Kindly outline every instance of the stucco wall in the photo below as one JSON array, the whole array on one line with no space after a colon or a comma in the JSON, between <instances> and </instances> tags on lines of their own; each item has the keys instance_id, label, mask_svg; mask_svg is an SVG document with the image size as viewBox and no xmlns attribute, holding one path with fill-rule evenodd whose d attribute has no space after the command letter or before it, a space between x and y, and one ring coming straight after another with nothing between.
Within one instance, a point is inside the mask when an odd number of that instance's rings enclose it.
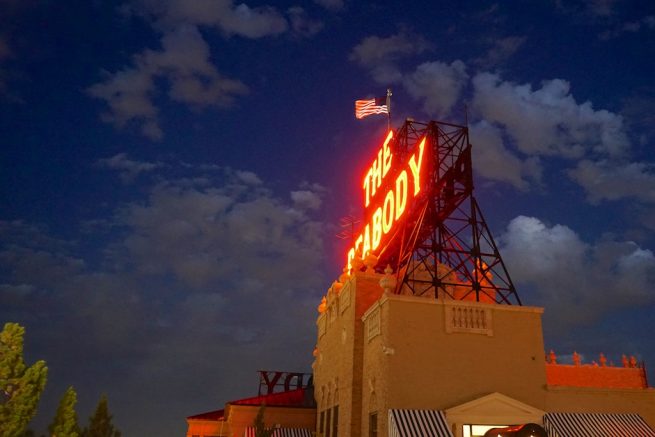
<instances>
[{"instance_id":1,"label":"stucco wall","mask_svg":"<svg viewBox=\"0 0 655 437\"><path fill-rule=\"evenodd\" d=\"M541 323L542 309L530 307L513 307L480 303L444 301L410 296L389 295L381 298L364 316L365 328L371 318L380 317L380 334L374 337L364 339L364 380L363 403L368 409L363 411L362 435L368 435L368 414L378 411L378 427L381 435L386 435L388 409L393 408L420 409L445 409L493 392L500 392L531 405L544 405L545 369ZM448 318L453 306L463 310L478 309L489 318L483 330L473 323L468 332L449 332Z\"/></svg>"},{"instance_id":2,"label":"stucco wall","mask_svg":"<svg viewBox=\"0 0 655 437\"><path fill-rule=\"evenodd\" d=\"M362 314L383 294L379 284L380 275L359 272L347 281L338 292L333 288L327 293L327 310L317 319L317 324L324 324L324 328L320 328L317 340L317 352L313 366L314 374L315 395L317 403L318 421L322 412L339 405L339 418L338 431L339 435L359 435L361 427L362 404L363 329Z\"/></svg>"},{"instance_id":3,"label":"stucco wall","mask_svg":"<svg viewBox=\"0 0 655 437\"><path fill-rule=\"evenodd\" d=\"M548 386L541 319L543 308L502 305L383 294L379 284L382 275L358 273L339 289L328 292L328 311L319 317L318 323L322 325L317 343L318 351L314 365L315 391L319 413L339 404L339 436L368 436L369 414L377 412L378 436L387 436L387 411L392 408L446 410L497 392L536 410L530 410L531 417L539 410L550 412L621 412L639 413L655 429L655 391L651 389L583 388Z\"/></svg>"}]
</instances>

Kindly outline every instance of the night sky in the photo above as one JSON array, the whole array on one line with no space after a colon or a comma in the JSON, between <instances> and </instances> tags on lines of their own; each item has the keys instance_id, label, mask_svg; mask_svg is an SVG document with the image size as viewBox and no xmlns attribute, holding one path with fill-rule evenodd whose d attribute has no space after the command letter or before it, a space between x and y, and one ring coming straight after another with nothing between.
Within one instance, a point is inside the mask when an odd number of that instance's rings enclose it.
<instances>
[{"instance_id":1,"label":"night sky","mask_svg":"<svg viewBox=\"0 0 655 437\"><path fill-rule=\"evenodd\" d=\"M257 369L311 371L317 303L343 267L348 243L335 239L340 216L362 214L361 178L385 135L386 117L354 118L354 100L393 92L393 124L397 127L408 117L464 123L467 106L478 199L524 304L544 306L545 346L565 358L576 350L590 363L602 351L617 365L623 352L645 361L655 382L655 254L655 2L645 1L358 2L342 0L237 3L227 0L30 1L0 0L0 322L14 321L26 326L26 360L46 359L50 377L32 429L44 432L67 385L78 391L78 412L84 425L102 393L107 393L115 424L128 436L181 436L186 430L185 416L222 408L224 402L257 394Z\"/></svg>"}]
</instances>

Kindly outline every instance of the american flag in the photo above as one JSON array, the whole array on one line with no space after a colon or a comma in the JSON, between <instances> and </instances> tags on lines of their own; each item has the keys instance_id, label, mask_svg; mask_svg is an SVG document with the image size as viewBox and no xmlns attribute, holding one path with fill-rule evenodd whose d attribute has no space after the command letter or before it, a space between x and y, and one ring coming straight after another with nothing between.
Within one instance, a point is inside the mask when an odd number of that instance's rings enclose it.
<instances>
[{"instance_id":1,"label":"american flag","mask_svg":"<svg viewBox=\"0 0 655 437\"><path fill-rule=\"evenodd\" d=\"M355 114L357 119L361 119L370 115L377 114L388 114L389 110L387 104L387 96L383 96L385 97L381 97L363 100L356 100L355 105Z\"/></svg>"}]
</instances>

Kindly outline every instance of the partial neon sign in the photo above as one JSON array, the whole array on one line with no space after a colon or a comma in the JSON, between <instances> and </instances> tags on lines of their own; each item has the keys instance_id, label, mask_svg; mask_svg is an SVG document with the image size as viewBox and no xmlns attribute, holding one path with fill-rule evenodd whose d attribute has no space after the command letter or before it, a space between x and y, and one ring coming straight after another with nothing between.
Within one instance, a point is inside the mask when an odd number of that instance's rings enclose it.
<instances>
[{"instance_id":1,"label":"partial neon sign","mask_svg":"<svg viewBox=\"0 0 655 437\"><path fill-rule=\"evenodd\" d=\"M394 133L389 131L375 158L369 168L364 178L362 185L364 192L365 224L363 229L356 239L354 245L348 252L348 269L352 268L352 260L358 255L363 257L369 253L375 253L386 236L392 232L396 224L421 191L423 169L425 161L425 136L419 143L411 155L403 162L395 159L391 146Z\"/></svg>"}]
</instances>

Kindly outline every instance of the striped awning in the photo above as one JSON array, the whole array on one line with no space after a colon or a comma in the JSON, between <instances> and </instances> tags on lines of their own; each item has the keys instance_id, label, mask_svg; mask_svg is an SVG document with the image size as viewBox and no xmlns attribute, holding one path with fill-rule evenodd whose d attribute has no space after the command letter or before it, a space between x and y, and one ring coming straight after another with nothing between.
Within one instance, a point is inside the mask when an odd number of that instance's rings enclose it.
<instances>
[{"instance_id":1,"label":"striped awning","mask_svg":"<svg viewBox=\"0 0 655 437\"><path fill-rule=\"evenodd\" d=\"M271 437L312 437L313 430L305 428L275 428ZM244 437L255 437L255 427L247 427L244 432Z\"/></svg>"},{"instance_id":2,"label":"striped awning","mask_svg":"<svg viewBox=\"0 0 655 437\"><path fill-rule=\"evenodd\" d=\"M550 437L566 437L570 436L583 437L602 437L606 436L617 437L655 437L655 431L646 423L642 417L637 414L627 414L579 413L547 413L544 417L544 427Z\"/></svg>"},{"instance_id":3,"label":"striped awning","mask_svg":"<svg viewBox=\"0 0 655 437\"><path fill-rule=\"evenodd\" d=\"M454 437L442 411L434 410L417 410L389 409L389 437Z\"/></svg>"},{"instance_id":4,"label":"striped awning","mask_svg":"<svg viewBox=\"0 0 655 437\"><path fill-rule=\"evenodd\" d=\"M304 428L280 428L276 429L272 435L272 437L312 437L312 430Z\"/></svg>"}]
</instances>

